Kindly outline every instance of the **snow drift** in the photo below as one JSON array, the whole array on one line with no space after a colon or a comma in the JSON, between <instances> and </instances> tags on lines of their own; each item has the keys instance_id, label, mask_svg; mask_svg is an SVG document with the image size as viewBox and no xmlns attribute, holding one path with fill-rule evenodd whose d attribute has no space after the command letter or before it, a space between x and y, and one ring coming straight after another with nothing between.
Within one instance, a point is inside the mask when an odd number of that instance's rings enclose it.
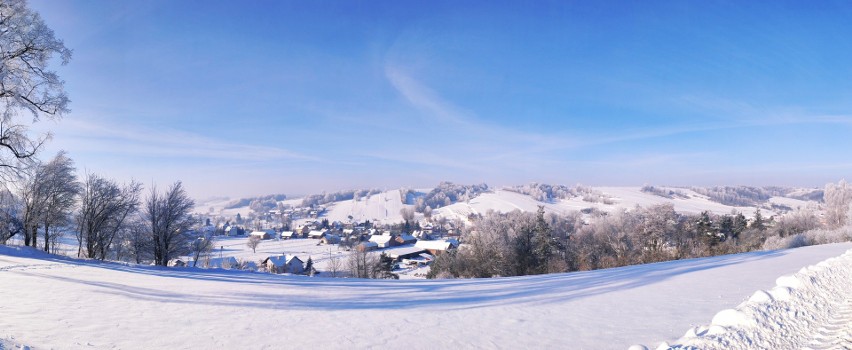
<instances>
[{"instance_id":1,"label":"snow drift","mask_svg":"<svg viewBox=\"0 0 852 350\"><path fill-rule=\"evenodd\" d=\"M852 249L839 257L828 259L815 265L803 268L795 274L779 277L773 289L756 291L749 299L735 308L718 312L712 319L711 324L692 328L673 345L662 343L657 349L801 349L852 348Z\"/></svg>"}]
</instances>

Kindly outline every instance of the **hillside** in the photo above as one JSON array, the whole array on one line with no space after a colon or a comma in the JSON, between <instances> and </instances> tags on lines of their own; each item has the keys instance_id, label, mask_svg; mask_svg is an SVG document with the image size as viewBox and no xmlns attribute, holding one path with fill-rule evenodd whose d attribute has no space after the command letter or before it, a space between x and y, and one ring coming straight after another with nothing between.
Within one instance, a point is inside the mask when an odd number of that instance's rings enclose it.
<instances>
[{"instance_id":1,"label":"hillside","mask_svg":"<svg viewBox=\"0 0 852 350\"><path fill-rule=\"evenodd\" d=\"M586 189L595 192L600 198L589 199L582 196L573 196L569 198L541 201L532 196L507 189L490 190L463 201L459 201L434 209L433 216L451 219L465 220L472 214L483 214L490 210L505 212L516 210L531 212L537 210L538 206L544 206L546 211L562 214L573 211L587 210L592 208L605 212L611 212L623 209L630 210L637 206L644 207L671 202L677 212L694 214L707 211L717 214L729 214L733 211L741 212L748 217L753 216L757 206L736 206L722 204L707 196L685 188L671 189L678 192L678 196L666 197L644 191L639 187L595 187ZM414 208L414 205L405 203L399 190L391 190L367 196L324 204L327 211L324 217L332 221L348 222L350 215L354 221L362 222L366 220L386 224L400 223L403 219L399 211L404 208ZM819 203L813 200L805 200L780 196L773 196L765 200L761 205L762 214L766 217L782 214L786 211L809 207L817 208ZM202 202L196 206L196 212L217 214L227 217L232 217L239 213L246 218L251 211L248 206L225 209L226 204L233 202L226 199ZM297 206L301 205L301 199L295 198L279 202L284 205ZM791 191L791 195L800 195L808 190ZM414 192L421 195L430 189Z\"/></svg>"},{"instance_id":2,"label":"hillside","mask_svg":"<svg viewBox=\"0 0 852 350\"><path fill-rule=\"evenodd\" d=\"M778 276L795 272L803 267L844 253L852 244L835 244L780 251L760 252L653 264L587 272L480 280L432 280L396 281L312 278L232 271L150 267L68 260L21 248L0 246L0 278L9 288L2 289L0 299L2 337L38 348L84 349L97 348L281 348L282 343L291 348L347 348L356 347L407 348L465 347L623 349L634 343L653 344L677 339L687 327L705 324L718 310L733 308L756 290L770 288Z\"/></svg>"}]
</instances>

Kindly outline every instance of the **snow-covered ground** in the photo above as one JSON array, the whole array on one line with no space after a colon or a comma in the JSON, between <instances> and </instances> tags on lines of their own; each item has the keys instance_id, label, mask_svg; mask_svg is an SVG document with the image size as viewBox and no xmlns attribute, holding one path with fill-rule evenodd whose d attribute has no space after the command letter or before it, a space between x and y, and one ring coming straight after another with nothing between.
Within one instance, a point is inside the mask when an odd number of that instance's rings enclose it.
<instances>
[{"instance_id":1,"label":"snow-covered ground","mask_svg":"<svg viewBox=\"0 0 852 350\"><path fill-rule=\"evenodd\" d=\"M680 349L852 349L852 249L845 254L802 269L795 274L779 277L774 288L755 292L749 299L735 308L721 311L714 316L711 325L690 328L671 348ZM661 344L658 348L667 348L669 344Z\"/></svg>"},{"instance_id":2,"label":"snow-covered ground","mask_svg":"<svg viewBox=\"0 0 852 350\"><path fill-rule=\"evenodd\" d=\"M0 335L37 348L77 349L82 348L330 348L534 348L623 349L636 343L674 342L688 328L706 323L717 311L736 307L756 290L771 288L778 277L846 252L852 244L835 244L780 251L760 252L661 263L588 272L476 280L406 280L398 281L316 278L233 271L184 268L164 268L68 260L20 248L0 246Z\"/></svg>"},{"instance_id":3,"label":"snow-covered ground","mask_svg":"<svg viewBox=\"0 0 852 350\"><path fill-rule=\"evenodd\" d=\"M366 220L381 223L398 223L404 221L400 213L401 209L408 207L413 208L413 206L403 204L401 196L400 190L391 190L369 196L358 200L346 200L337 202L328 206L327 213L324 217L331 221L350 222L349 216L352 216L353 220L357 222L362 222Z\"/></svg>"}]
</instances>

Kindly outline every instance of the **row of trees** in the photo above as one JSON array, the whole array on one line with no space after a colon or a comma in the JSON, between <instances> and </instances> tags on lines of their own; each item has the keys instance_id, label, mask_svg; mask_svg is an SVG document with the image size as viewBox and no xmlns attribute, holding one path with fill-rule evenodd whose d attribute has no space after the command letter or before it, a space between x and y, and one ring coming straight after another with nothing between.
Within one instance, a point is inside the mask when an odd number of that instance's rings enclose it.
<instances>
[{"instance_id":1,"label":"row of trees","mask_svg":"<svg viewBox=\"0 0 852 350\"><path fill-rule=\"evenodd\" d=\"M185 191L181 183L177 182L163 193L153 187L143 204L141 197L142 185L134 181L123 184L96 174L87 174L83 180L78 180L74 163L63 151L49 161L42 163L35 160L34 164L20 171L16 180L5 183L13 188L5 188L0 195L0 222L5 228L0 235L0 244L20 233L25 246L38 247L49 253L55 246L57 238L69 231L75 232L78 246L77 251L78 256L101 260L131 255L137 262L152 260L159 265L166 265L171 258L185 254L192 248L191 241L196 238L190 233L193 222L190 212L194 204Z\"/></svg>"},{"instance_id":2,"label":"row of trees","mask_svg":"<svg viewBox=\"0 0 852 350\"><path fill-rule=\"evenodd\" d=\"M439 256L434 262L428 277L477 277L512 276L608 268L629 265L742 252L760 249L768 237L783 237L819 228L821 224L819 217L811 210L805 209L786 215L777 220L764 218L759 209L750 221L741 213L717 215L706 212L698 214L678 214L670 203L643 208L639 207L629 211L623 210L612 213L593 213L594 217L586 219L576 212L565 215L546 214L541 207L537 213L512 212L506 213L491 212L475 219L471 230L465 233L464 243L460 249Z\"/></svg>"}]
</instances>

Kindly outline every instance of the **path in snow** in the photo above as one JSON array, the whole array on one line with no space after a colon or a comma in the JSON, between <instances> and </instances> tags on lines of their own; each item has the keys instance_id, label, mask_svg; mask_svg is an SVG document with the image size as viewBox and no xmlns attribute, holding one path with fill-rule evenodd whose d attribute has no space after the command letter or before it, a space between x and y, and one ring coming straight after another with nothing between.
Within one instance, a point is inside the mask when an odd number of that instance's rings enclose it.
<instances>
[{"instance_id":1,"label":"path in snow","mask_svg":"<svg viewBox=\"0 0 852 350\"><path fill-rule=\"evenodd\" d=\"M804 349L821 350L848 349L852 349L852 298L847 295L847 299L840 305L832 308L832 316L827 323L817 328L817 333L812 340L810 346ZM852 285L847 291L848 294L852 294Z\"/></svg>"}]
</instances>

